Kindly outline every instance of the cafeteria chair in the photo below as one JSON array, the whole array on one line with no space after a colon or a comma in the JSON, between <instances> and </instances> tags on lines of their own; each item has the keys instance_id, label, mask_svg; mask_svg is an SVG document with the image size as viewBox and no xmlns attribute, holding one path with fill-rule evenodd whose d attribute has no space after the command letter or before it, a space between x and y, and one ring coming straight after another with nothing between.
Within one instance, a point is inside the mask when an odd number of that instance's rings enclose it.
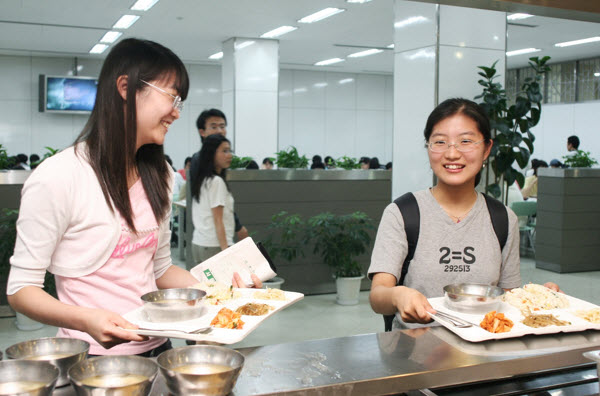
<instances>
[{"instance_id":1,"label":"cafeteria chair","mask_svg":"<svg viewBox=\"0 0 600 396\"><path fill-rule=\"evenodd\" d=\"M537 213L537 201L520 201L518 202L514 202L511 204L511 208L515 214L519 217L527 217L527 221L524 225L520 223L519 228L520 233L526 234L529 245L535 256L535 217Z\"/></svg>"}]
</instances>

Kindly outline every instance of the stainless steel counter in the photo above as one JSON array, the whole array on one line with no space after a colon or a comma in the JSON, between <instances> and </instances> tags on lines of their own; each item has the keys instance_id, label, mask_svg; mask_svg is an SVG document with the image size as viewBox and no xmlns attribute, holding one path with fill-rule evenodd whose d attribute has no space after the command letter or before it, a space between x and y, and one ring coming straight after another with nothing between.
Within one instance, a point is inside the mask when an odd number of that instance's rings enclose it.
<instances>
[{"instance_id":1,"label":"stainless steel counter","mask_svg":"<svg viewBox=\"0 0 600 396\"><path fill-rule=\"evenodd\" d=\"M230 181L255 181L259 180L274 181L291 180L295 181L308 180L391 180L392 172L384 170L344 170L340 169L328 170L288 169L258 170L236 169L228 171L227 178Z\"/></svg>"},{"instance_id":2,"label":"stainless steel counter","mask_svg":"<svg viewBox=\"0 0 600 396\"><path fill-rule=\"evenodd\" d=\"M394 394L417 389L437 388L446 386L505 378L535 372L562 368L591 363L581 355L583 351L600 349L600 332L593 331L542 336L530 336L492 342L472 343L464 341L444 328L431 328L364 335L240 349L246 357L246 361L234 391L235 396L255 394L264 395L284 394L288 396L329 395L371 395ZM153 388L152 395L168 395L164 380L160 374ZM55 390L55 395L74 395L71 387Z\"/></svg>"}]
</instances>

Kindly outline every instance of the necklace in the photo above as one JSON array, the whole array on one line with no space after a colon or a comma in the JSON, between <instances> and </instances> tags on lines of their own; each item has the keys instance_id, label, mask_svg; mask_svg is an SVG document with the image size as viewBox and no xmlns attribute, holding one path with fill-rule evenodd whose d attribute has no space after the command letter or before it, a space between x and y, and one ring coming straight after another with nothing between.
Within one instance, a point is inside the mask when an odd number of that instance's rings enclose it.
<instances>
[{"instance_id":1,"label":"necklace","mask_svg":"<svg viewBox=\"0 0 600 396\"><path fill-rule=\"evenodd\" d=\"M468 215L474 206L474 202L466 212L458 216L453 214L447 209L438 201L438 203L440 206L444 211L451 219L458 224L459 223ZM477 197L477 193L474 189L475 197L475 202L476 202ZM435 187L433 187L431 192L435 191ZM433 193L434 197L435 199L435 193L434 195Z\"/></svg>"}]
</instances>

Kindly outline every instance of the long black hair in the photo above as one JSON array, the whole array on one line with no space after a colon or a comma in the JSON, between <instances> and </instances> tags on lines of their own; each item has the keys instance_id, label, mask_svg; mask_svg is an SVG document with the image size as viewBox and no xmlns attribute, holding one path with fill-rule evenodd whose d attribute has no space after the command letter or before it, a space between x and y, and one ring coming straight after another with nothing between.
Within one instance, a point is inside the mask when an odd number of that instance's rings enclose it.
<instances>
[{"instance_id":1,"label":"long black hair","mask_svg":"<svg viewBox=\"0 0 600 396\"><path fill-rule=\"evenodd\" d=\"M112 210L117 209L131 230L136 231L133 221L127 181L128 172L136 167L156 219L158 223L167 215L170 205L170 176L172 172L164 158L163 145L149 144L140 147L136 153L137 130L136 94L140 91L148 88L141 80L150 81L174 76L177 93L184 101L187 96L190 81L183 62L169 49L152 41L129 38L121 41L112 48L105 60L99 78L94 108L88 121L75 143L85 142L87 146L87 158L98 179L107 203ZM127 86L126 99L121 98L117 86L117 79L121 76L127 76Z\"/></svg>"},{"instance_id":2,"label":"long black hair","mask_svg":"<svg viewBox=\"0 0 600 396\"><path fill-rule=\"evenodd\" d=\"M476 103L470 100L461 98L448 99L441 103L432 111L427 120L424 132L425 141L428 142L435 125L445 119L457 114L461 114L473 120L477 125L479 132L481 132L484 138L484 143L488 145L492 144L490 121L484 109ZM476 175L475 186L479 184L481 177L481 171Z\"/></svg>"},{"instance_id":3,"label":"long black hair","mask_svg":"<svg viewBox=\"0 0 600 396\"><path fill-rule=\"evenodd\" d=\"M226 137L220 134L214 134L208 136L205 138L200 151L198 161L192 161L192 165L190 169L191 185L191 189L192 197L198 201L199 201L201 187L204 181L216 176L223 179L228 189L230 189L226 181L226 169L223 169L219 175L216 171L214 158L217 150L220 145L225 142L230 143Z\"/></svg>"}]
</instances>

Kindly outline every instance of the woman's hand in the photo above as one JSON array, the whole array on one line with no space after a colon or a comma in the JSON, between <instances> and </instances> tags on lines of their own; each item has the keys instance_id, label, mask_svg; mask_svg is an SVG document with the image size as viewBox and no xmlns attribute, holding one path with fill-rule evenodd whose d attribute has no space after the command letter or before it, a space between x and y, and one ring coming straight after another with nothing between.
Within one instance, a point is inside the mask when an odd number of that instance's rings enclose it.
<instances>
[{"instance_id":1,"label":"woman's hand","mask_svg":"<svg viewBox=\"0 0 600 396\"><path fill-rule=\"evenodd\" d=\"M246 288L248 287L243 281L239 273L235 272L234 271L232 282L233 287L240 288ZM249 287L256 288L262 288L262 283L260 279L254 274L250 274L254 284Z\"/></svg>"},{"instance_id":2,"label":"woman's hand","mask_svg":"<svg viewBox=\"0 0 600 396\"><path fill-rule=\"evenodd\" d=\"M548 282L544 284L545 287L552 290L557 292L564 293L559 287L556 283L550 282Z\"/></svg>"},{"instance_id":3,"label":"woman's hand","mask_svg":"<svg viewBox=\"0 0 600 396\"><path fill-rule=\"evenodd\" d=\"M394 305L400 313L403 321L407 323L428 323L432 321L431 317L429 316L428 312L434 313L436 312L430 304L425 296L417 290L403 286L398 286L393 288L392 295L392 301Z\"/></svg>"},{"instance_id":4,"label":"woman's hand","mask_svg":"<svg viewBox=\"0 0 600 396\"><path fill-rule=\"evenodd\" d=\"M109 349L116 345L132 341L146 341L148 337L139 335L123 329L135 329L139 327L129 322L119 315L111 311L100 309L90 309L85 318L85 327L84 331L87 333L106 349Z\"/></svg>"}]
</instances>

